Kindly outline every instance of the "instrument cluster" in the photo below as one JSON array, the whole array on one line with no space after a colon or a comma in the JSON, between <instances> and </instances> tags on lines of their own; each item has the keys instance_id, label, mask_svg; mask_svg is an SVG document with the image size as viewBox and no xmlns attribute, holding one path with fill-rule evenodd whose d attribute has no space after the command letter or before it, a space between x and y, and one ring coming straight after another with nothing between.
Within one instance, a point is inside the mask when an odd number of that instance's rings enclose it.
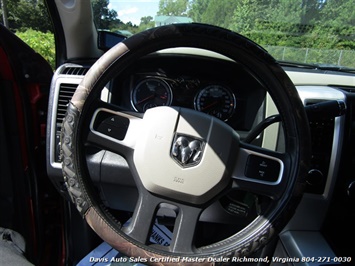
<instances>
[{"instance_id":1,"label":"instrument cluster","mask_svg":"<svg viewBox=\"0 0 355 266\"><path fill-rule=\"evenodd\" d=\"M247 131L251 129L253 124L262 116L261 112L266 93L265 87L254 76L250 70L235 62L210 58L187 55L160 55L155 54L142 58L123 71L118 78L112 79L110 102L128 110L143 113L150 108L158 106L175 106L192 109L209 114L223 121L238 131Z\"/></svg>"},{"instance_id":2,"label":"instrument cluster","mask_svg":"<svg viewBox=\"0 0 355 266\"><path fill-rule=\"evenodd\" d=\"M154 76L146 76L138 80L131 90L130 97L131 104L135 111L140 112L145 112L147 109L158 106L180 106L194 109L216 117L226 122L230 117L234 115L236 108L236 95L228 86L220 82L206 81L195 78L185 78L181 77L173 78L169 78L159 75Z\"/></svg>"}]
</instances>

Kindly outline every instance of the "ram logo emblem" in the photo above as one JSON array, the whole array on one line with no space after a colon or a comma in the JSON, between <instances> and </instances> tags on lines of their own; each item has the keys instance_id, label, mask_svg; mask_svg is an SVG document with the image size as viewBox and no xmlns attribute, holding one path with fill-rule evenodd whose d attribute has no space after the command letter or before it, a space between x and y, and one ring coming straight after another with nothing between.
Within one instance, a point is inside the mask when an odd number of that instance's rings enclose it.
<instances>
[{"instance_id":1,"label":"ram logo emblem","mask_svg":"<svg viewBox=\"0 0 355 266\"><path fill-rule=\"evenodd\" d=\"M187 167L196 165L200 162L202 157L205 144L204 141L189 136L177 134L173 142L171 153L172 158L184 167Z\"/></svg>"}]
</instances>

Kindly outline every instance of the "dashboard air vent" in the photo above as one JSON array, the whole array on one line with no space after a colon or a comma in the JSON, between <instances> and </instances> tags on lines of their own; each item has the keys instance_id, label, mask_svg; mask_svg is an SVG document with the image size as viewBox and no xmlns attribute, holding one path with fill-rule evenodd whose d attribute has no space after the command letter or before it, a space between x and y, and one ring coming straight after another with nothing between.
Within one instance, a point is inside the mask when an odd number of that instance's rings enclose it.
<instances>
[{"instance_id":1,"label":"dashboard air vent","mask_svg":"<svg viewBox=\"0 0 355 266\"><path fill-rule=\"evenodd\" d=\"M79 75L83 76L84 75L88 72L89 68L85 67L67 67L63 70L62 74L69 75Z\"/></svg>"},{"instance_id":2,"label":"dashboard air vent","mask_svg":"<svg viewBox=\"0 0 355 266\"><path fill-rule=\"evenodd\" d=\"M66 112L67 108L67 106L73 95L78 85L76 84L69 84L64 83L60 84L58 101L57 112L56 122L60 124L61 124Z\"/></svg>"}]
</instances>

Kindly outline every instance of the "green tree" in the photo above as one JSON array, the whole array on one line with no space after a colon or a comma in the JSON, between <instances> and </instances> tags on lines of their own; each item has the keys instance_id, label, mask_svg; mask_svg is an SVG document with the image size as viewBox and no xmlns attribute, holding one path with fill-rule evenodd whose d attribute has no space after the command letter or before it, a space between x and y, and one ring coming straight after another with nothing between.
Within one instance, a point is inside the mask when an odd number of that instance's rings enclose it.
<instances>
[{"instance_id":1,"label":"green tree","mask_svg":"<svg viewBox=\"0 0 355 266\"><path fill-rule=\"evenodd\" d=\"M151 16L144 16L146 17L142 17L140 23L139 27L139 31L142 31L147 29L152 28L156 25L155 24L153 20L153 17Z\"/></svg>"},{"instance_id":2,"label":"green tree","mask_svg":"<svg viewBox=\"0 0 355 266\"><path fill-rule=\"evenodd\" d=\"M3 25L8 28L9 27L8 20L7 2L6 0L2 0L0 1L0 5L3 21Z\"/></svg>"},{"instance_id":3,"label":"green tree","mask_svg":"<svg viewBox=\"0 0 355 266\"><path fill-rule=\"evenodd\" d=\"M212 0L208 1L204 0L191 0L190 2L188 15L196 22L211 24L216 25L223 27L229 28L230 24L231 24L234 11L234 9L238 6L240 1L230 0Z\"/></svg>"},{"instance_id":4,"label":"green tree","mask_svg":"<svg viewBox=\"0 0 355 266\"><path fill-rule=\"evenodd\" d=\"M206 11L208 7L208 4L209 2L205 0L191 0L189 6L188 16L195 22L203 23L203 15Z\"/></svg>"},{"instance_id":5,"label":"green tree","mask_svg":"<svg viewBox=\"0 0 355 266\"><path fill-rule=\"evenodd\" d=\"M13 0L11 1L7 1L8 14L9 28L15 31L19 30L24 31L30 28L36 30L44 32L53 31L50 18L43 0Z\"/></svg>"},{"instance_id":6,"label":"green tree","mask_svg":"<svg viewBox=\"0 0 355 266\"><path fill-rule=\"evenodd\" d=\"M159 3L159 10L157 14L159 15L174 16L187 16L188 6L189 4L188 0L160 0Z\"/></svg>"},{"instance_id":7,"label":"green tree","mask_svg":"<svg viewBox=\"0 0 355 266\"><path fill-rule=\"evenodd\" d=\"M240 33L246 35L255 29L257 23L264 20L262 16L263 12L262 11L264 8L261 7L260 1L256 0L241 0L233 11L233 15L231 21L230 28L235 31Z\"/></svg>"},{"instance_id":8,"label":"green tree","mask_svg":"<svg viewBox=\"0 0 355 266\"><path fill-rule=\"evenodd\" d=\"M142 21L140 21L140 25L146 25L150 23L153 19L153 17L151 16L144 16L146 17L142 17L140 20Z\"/></svg>"},{"instance_id":9,"label":"green tree","mask_svg":"<svg viewBox=\"0 0 355 266\"><path fill-rule=\"evenodd\" d=\"M233 14L234 9L238 6L238 1L232 0L226 0L222 1L218 0L210 0L209 2L208 0L208 5L205 10L201 17L202 21L202 22L228 28L231 22Z\"/></svg>"},{"instance_id":10,"label":"green tree","mask_svg":"<svg viewBox=\"0 0 355 266\"><path fill-rule=\"evenodd\" d=\"M320 12L320 21L324 24L336 26L350 26L354 27L355 23L355 0L327 0L324 5L324 6Z\"/></svg>"},{"instance_id":11,"label":"green tree","mask_svg":"<svg viewBox=\"0 0 355 266\"><path fill-rule=\"evenodd\" d=\"M326 0L302 0L302 5L301 24L306 25L312 24L313 23L319 19L320 13L326 2Z\"/></svg>"},{"instance_id":12,"label":"green tree","mask_svg":"<svg viewBox=\"0 0 355 266\"><path fill-rule=\"evenodd\" d=\"M314 57L314 61L319 60L321 63L321 56L324 56L325 50L334 49L355 49L355 43L354 39L355 33L355 0L233 0L212 0L208 1L204 0L190 0L188 15L196 22L209 23L225 27L242 34L262 45L268 45L281 47L308 48L313 48L318 49L319 53ZM288 53L300 53L297 49L294 50L290 49ZM294 54L291 57L295 60L302 60L296 58Z\"/></svg>"},{"instance_id":13,"label":"green tree","mask_svg":"<svg viewBox=\"0 0 355 266\"><path fill-rule=\"evenodd\" d=\"M114 28L116 28L123 24L123 22L117 18L117 13L115 10L111 9L108 8L109 2L109 0L93 0L92 2L94 21L98 29L105 29L110 30Z\"/></svg>"},{"instance_id":14,"label":"green tree","mask_svg":"<svg viewBox=\"0 0 355 266\"><path fill-rule=\"evenodd\" d=\"M355 12L354 8L355 4L355 0L327 0L322 7L321 11L320 9L318 20L316 24L321 26L315 26L311 34L312 40L316 42L317 48L326 48L349 49L355 49L355 44L353 38L355 35Z\"/></svg>"},{"instance_id":15,"label":"green tree","mask_svg":"<svg viewBox=\"0 0 355 266\"><path fill-rule=\"evenodd\" d=\"M265 19L269 20L270 21L274 21L279 23L281 22L289 24L300 24L301 22L302 10L302 4L303 0L275 0L271 1L266 1L269 2L264 5L265 9L264 9L263 13L266 14Z\"/></svg>"}]
</instances>

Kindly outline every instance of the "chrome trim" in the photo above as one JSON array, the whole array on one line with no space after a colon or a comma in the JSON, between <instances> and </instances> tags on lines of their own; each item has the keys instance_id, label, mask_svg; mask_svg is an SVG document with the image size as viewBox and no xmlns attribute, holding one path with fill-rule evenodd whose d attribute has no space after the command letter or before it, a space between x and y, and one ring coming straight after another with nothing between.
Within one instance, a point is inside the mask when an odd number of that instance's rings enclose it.
<instances>
[{"instance_id":1,"label":"chrome trim","mask_svg":"<svg viewBox=\"0 0 355 266\"><path fill-rule=\"evenodd\" d=\"M147 76L139 81L134 87L130 89L130 101L131 105L135 111L140 112L136 106L137 103L135 101L135 96L134 96L139 86L143 83L149 80L156 80L160 82L166 86L167 91L169 94L169 98L170 98L166 106L171 106L171 105L173 101L173 97L174 97L172 89L170 85L164 78L157 76ZM145 112L146 110L142 111Z\"/></svg>"},{"instance_id":2,"label":"chrome trim","mask_svg":"<svg viewBox=\"0 0 355 266\"><path fill-rule=\"evenodd\" d=\"M202 157L205 144L203 140L177 133L173 142L171 150L171 155L174 160L180 165L184 167L194 166L200 163Z\"/></svg>"},{"instance_id":3,"label":"chrome trim","mask_svg":"<svg viewBox=\"0 0 355 266\"><path fill-rule=\"evenodd\" d=\"M50 157L50 164L53 168L57 168L61 169L61 163L56 162L55 159L56 148L55 145L55 141L57 129L56 121L58 105L59 93L60 89L60 85L64 83L72 84L76 84L78 85L82 80L83 76L79 76L63 77L61 76L56 79L55 84L54 94L53 101L51 118L50 125L51 130L50 135L50 142L49 144L51 148Z\"/></svg>"},{"instance_id":4,"label":"chrome trim","mask_svg":"<svg viewBox=\"0 0 355 266\"><path fill-rule=\"evenodd\" d=\"M56 122L58 106L58 102L60 89L61 84L65 83L70 84L79 85L82 80L85 76L81 75L63 74L64 69L69 68L78 67L78 68L82 67L81 65L71 64L66 64L59 67L56 71L53 77L51 85L49 103L49 107L47 121L47 146L46 150L49 161L47 161L47 171L50 175L54 175L58 176L61 175L61 163L56 162L55 158L56 152L56 147L55 143L57 128ZM111 94L108 88L110 86L108 85L103 88L101 95L101 100L109 102L110 100Z\"/></svg>"}]
</instances>

